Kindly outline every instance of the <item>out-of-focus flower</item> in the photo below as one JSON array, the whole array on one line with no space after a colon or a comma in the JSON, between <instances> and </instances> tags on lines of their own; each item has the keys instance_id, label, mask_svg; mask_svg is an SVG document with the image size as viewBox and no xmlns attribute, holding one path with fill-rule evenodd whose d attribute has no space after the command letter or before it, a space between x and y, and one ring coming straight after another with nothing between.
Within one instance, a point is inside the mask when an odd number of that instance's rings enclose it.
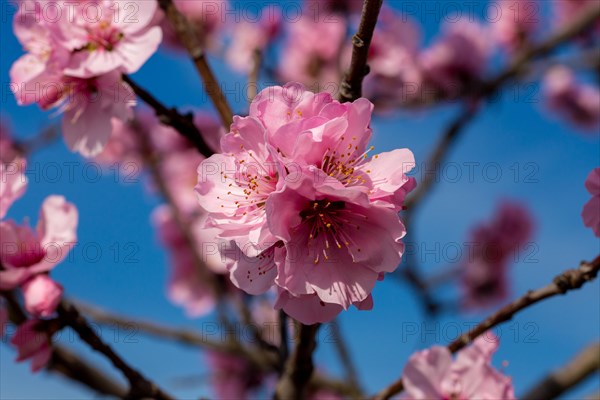
<instances>
[{"instance_id":1,"label":"out-of-focus flower","mask_svg":"<svg viewBox=\"0 0 600 400\"><path fill-rule=\"evenodd\" d=\"M215 155L200 163L197 189L201 206L209 213L209 220L221 231L219 236L235 243L239 250L230 269L232 283L251 294L262 294L274 285L278 290L277 308L282 308L291 316L306 324L331 320L336 314L352 305L365 310L372 307L371 291L376 281L397 267L404 247L400 240L404 235L404 228L397 215L408 192L414 188L414 180L405 175L415 164L410 150L402 149L369 157L367 145L371 137L370 123L373 104L364 99L342 105L326 93L313 94L297 84L267 88L254 98L248 118L235 117L230 131L220 142L224 153Z\"/></svg>"},{"instance_id":2,"label":"out-of-focus flower","mask_svg":"<svg viewBox=\"0 0 600 400\"><path fill-rule=\"evenodd\" d=\"M273 12L269 7L270 12L262 11L258 20L253 21L247 20L243 20L235 25L232 32L231 45L229 46L225 55L226 60L232 68L239 72L246 73L250 71L253 65L253 52L264 50L267 46L277 35L280 29L281 23L281 17L280 13Z\"/></svg>"},{"instance_id":3,"label":"out-of-focus flower","mask_svg":"<svg viewBox=\"0 0 600 400\"><path fill-rule=\"evenodd\" d=\"M211 383L216 398L223 399L248 399L253 390L257 389L262 383L264 379L263 375L245 359L233 354L229 354L213 351L207 351L205 355L208 365L211 371Z\"/></svg>"},{"instance_id":4,"label":"out-of-focus flower","mask_svg":"<svg viewBox=\"0 0 600 400\"><path fill-rule=\"evenodd\" d=\"M484 27L477 22L459 18L457 21L443 25L443 35L432 45L421 53L419 61L424 73L425 84L440 92L444 96L452 98L457 95L469 85L479 81L486 67L492 48L488 33Z\"/></svg>"},{"instance_id":5,"label":"out-of-focus flower","mask_svg":"<svg viewBox=\"0 0 600 400\"><path fill-rule=\"evenodd\" d=\"M4 218L8 210L13 203L23 195L27 187L28 180L24 173L25 165L26 163L24 159L16 159L13 161L8 163L0 162L0 219Z\"/></svg>"},{"instance_id":6,"label":"out-of-focus flower","mask_svg":"<svg viewBox=\"0 0 600 400\"><path fill-rule=\"evenodd\" d=\"M373 37L369 50L368 61L370 72L365 78L364 85L364 96L374 102L378 111L383 106L392 106L409 101L418 96L422 81L422 73L417 61L420 33L416 24L405 16L399 14L387 7L383 7ZM349 46L346 52L347 65L350 61L351 47Z\"/></svg>"},{"instance_id":7,"label":"out-of-focus flower","mask_svg":"<svg viewBox=\"0 0 600 400\"><path fill-rule=\"evenodd\" d=\"M580 17L583 13L592 12L600 6L600 4L595 0L556 0L551 3L553 7L555 23L559 27L565 26ZM600 33L600 22L597 22L594 27L595 33Z\"/></svg>"},{"instance_id":8,"label":"out-of-focus flower","mask_svg":"<svg viewBox=\"0 0 600 400\"><path fill-rule=\"evenodd\" d=\"M64 259L76 242L76 230L78 219L78 213L76 207L61 196L49 196L43 202L37 227L35 231L27 225L17 225L14 221L10 220L0 222L0 259L5 269L0 272L0 290L12 289L38 274L48 272Z\"/></svg>"},{"instance_id":9,"label":"out-of-focus flower","mask_svg":"<svg viewBox=\"0 0 600 400\"><path fill-rule=\"evenodd\" d=\"M595 86L587 84L583 84L576 81L572 71L568 68L564 66L556 66L549 70L544 78L544 89L547 102L549 108L574 124L584 129L596 132L600 123L600 90Z\"/></svg>"},{"instance_id":10,"label":"out-of-focus flower","mask_svg":"<svg viewBox=\"0 0 600 400\"><path fill-rule=\"evenodd\" d=\"M28 280L22 285L22 289L25 302L25 309L31 314L36 317L48 317L54 312L62 297L63 287L54 281L46 274L40 274Z\"/></svg>"},{"instance_id":11,"label":"out-of-focus flower","mask_svg":"<svg viewBox=\"0 0 600 400\"><path fill-rule=\"evenodd\" d=\"M492 24L490 24L493 36L498 43L511 52L519 49L530 41L532 36L540 21L540 5L537 0L498 0L494 3L493 10L489 14L496 13L497 17Z\"/></svg>"},{"instance_id":12,"label":"out-of-focus flower","mask_svg":"<svg viewBox=\"0 0 600 400\"><path fill-rule=\"evenodd\" d=\"M220 46L220 37L226 25L226 20L228 13L232 8L228 0L172 0L176 7L196 28L198 35L198 39L204 48L213 51L217 50ZM170 23L160 10L160 16L154 19L161 21L164 37L163 43L173 50L183 50L182 46L177 37L177 36ZM237 16L231 18L238 18Z\"/></svg>"},{"instance_id":13,"label":"out-of-focus flower","mask_svg":"<svg viewBox=\"0 0 600 400\"><path fill-rule=\"evenodd\" d=\"M319 15L319 19L309 15L303 15L299 20L287 25L288 29L287 38L283 46L278 72L280 79L284 81L296 81L304 84L315 92L325 91L332 92L336 91L341 78L339 62L347 28L345 18L340 15Z\"/></svg>"},{"instance_id":14,"label":"out-of-focus flower","mask_svg":"<svg viewBox=\"0 0 600 400\"><path fill-rule=\"evenodd\" d=\"M199 260L206 267L203 272L207 274L222 274L226 272L226 266L219 250L222 241L216 238L217 234L214 229L206 228L203 220L198 218L190 225L197 252L201 259L197 260L193 250L179 227L169 206L164 205L157 208L152 215L152 220L159 234L160 240L169 251L171 272L168 287L168 296L175 303L183 306L189 316L194 317L204 315L213 309L215 302L215 294L214 290L197 269Z\"/></svg>"},{"instance_id":15,"label":"out-of-focus flower","mask_svg":"<svg viewBox=\"0 0 600 400\"><path fill-rule=\"evenodd\" d=\"M4 336L4 332L7 324L9 322L9 318L8 311L4 302L4 299L0 299L0 338Z\"/></svg>"},{"instance_id":16,"label":"out-of-focus flower","mask_svg":"<svg viewBox=\"0 0 600 400\"><path fill-rule=\"evenodd\" d=\"M456 359L452 361L452 355L446 347L436 346L416 353L411 356L403 372L403 378L406 400L455 399L497 399L514 400L515 398L511 379L494 368L491 364L491 359L498 346L498 339L488 334L484 334L476 339L470 346L458 352Z\"/></svg>"},{"instance_id":17,"label":"out-of-focus flower","mask_svg":"<svg viewBox=\"0 0 600 400\"><path fill-rule=\"evenodd\" d=\"M585 187L592 196L592 197L585 205L582 211L582 216L584 223L584 225L592 229L597 237L600 237L600 167L592 170L585 181Z\"/></svg>"},{"instance_id":18,"label":"out-of-focus flower","mask_svg":"<svg viewBox=\"0 0 600 400\"><path fill-rule=\"evenodd\" d=\"M31 319L18 326L11 340L11 344L17 348L18 355L16 361L19 362L31 359L31 368L32 372L36 372L45 367L52 356L52 351L49 334L42 329L42 321L35 319Z\"/></svg>"},{"instance_id":19,"label":"out-of-focus flower","mask_svg":"<svg viewBox=\"0 0 600 400\"><path fill-rule=\"evenodd\" d=\"M0 164L8 164L14 161L19 157L20 153L18 149L16 148L15 143L12 137L10 127L8 121L0 117Z\"/></svg>"},{"instance_id":20,"label":"out-of-focus flower","mask_svg":"<svg viewBox=\"0 0 600 400\"><path fill-rule=\"evenodd\" d=\"M473 247L463 265L462 276L463 288L465 292L465 306L469 308L486 306L502 300L508 295L507 275L512 256L520 251L531 237L533 229L533 222L528 210L518 203L514 202L504 202L500 206L492 220L488 223L476 227L472 232L470 240Z\"/></svg>"}]
</instances>

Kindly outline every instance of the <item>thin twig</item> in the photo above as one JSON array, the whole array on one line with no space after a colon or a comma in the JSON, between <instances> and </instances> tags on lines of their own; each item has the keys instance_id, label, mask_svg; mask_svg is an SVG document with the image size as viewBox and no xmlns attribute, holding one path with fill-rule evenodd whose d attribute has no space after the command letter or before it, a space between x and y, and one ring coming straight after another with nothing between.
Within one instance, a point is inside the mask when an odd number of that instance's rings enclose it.
<instances>
[{"instance_id":1,"label":"thin twig","mask_svg":"<svg viewBox=\"0 0 600 400\"><path fill-rule=\"evenodd\" d=\"M353 47L350 67L343 79L340 86L339 97L340 102L354 101L362 96L362 83L364 78L369 72L367 61L369 49L383 0L365 0L363 6L361 18L357 33L353 36L352 41Z\"/></svg>"},{"instance_id":2,"label":"thin twig","mask_svg":"<svg viewBox=\"0 0 600 400\"><path fill-rule=\"evenodd\" d=\"M75 331L83 341L96 351L104 355L116 368L120 370L127 379L130 385L130 391L129 396L136 398L151 398L161 400L170 400L174 398L162 390L153 382L144 377L141 373L131 367L107 344L99 337L86 320L73 305L63 300L57 308L57 312L61 320Z\"/></svg>"},{"instance_id":3,"label":"thin twig","mask_svg":"<svg viewBox=\"0 0 600 400\"><path fill-rule=\"evenodd\" d=\"M360 382L358 377L358 373L345 340L343 336L337 320L332 320L329 324L331 331L332 339L341 363L345 371L345 379L348 384L354 388L356 392L360 392Z\"/></svg>"},{"instance_id":4,"label":"thin twig","mask_svg":"<svg viewBox=\"0 0 600 400\"><path fill-rule=\"evenodd\" d=\"M204 140L202 133L194 123L192 114L183 115L174 108L168 108L147 91L126 75L123 75L123 79L144 102L153 108L161 123L173 127L179 133L191 142L197 148L200 153L206 157L210 157L214 152L207 144Z\"/></svg>"},{"instance_id":5,"label":"thin twig","mask_svg":"<svg viewBox=\"0 0 600 400\"><path fill-rule=\"evenodd\" d=\"M289 356L288 330L288 319L287 315L283 310L279 310L278 315L279 328L280 342L279 352L280 364L280 372L283 373L285 367L285 363Z\"/></svg>"},{"instance_id":6,"label":"thin twig","mask_svg":"<svg viewBox=\"0 0 600 400\"><path fill-rule=\"evenodd\" d=\"M578 269L570 269L555 277L552 283L546 286L536 290L527 292L524 296L500 309L475 327L455 340L447 346L450 351L454 353L468 345L476 338L485 332L494 327L513 318L513 316L522 310L545 299L555 296L564 294L572 290L578 289L586 283L595 279L600 269L600 254L591 262L582 262ZM402 378L400 378L374 396L374 400L380 400L387 399L401 392L404 388Z\"/></svg>"},{"instance_id":7,"label":"thin twig","mask_svg":"<svg viewBox=\"0 0 600 400\"><path fill-rule=\"evenodd\" d=\"M172 340L185 345L204 348L211 350L230 354L239 355L247 359L264 370L268 370L277 364L277 360L273 357L254 351L240 345L239 342L223 341L217 341L211 340L204 335L200 334L188 329L176 328L159 324L154 322L137 319L112 313L95 306L88 305L77 301L76 304L79 310L96 323L103 325L109 325L123 327L127 329L134 327L141 332L157 337Z\"/></svg>"},{"instance_id":8,"label":"thin twig","mask_svg":"<svg viewBox=\"0 0 600 400\"><path fill-rule=\"evenodd\" d=\"M311 379L314 367L312 359L312 355L316 347L316 335L320 326L319 324L311 325L306 325L300 324L299 338L296 346L293 352L287 361L283 373L278 382L275 390L274 399L279 400L299 400L304 399L308 384Z\"/></svg>"},{"instance_id":9,"label":"thin twig","mask_svg":"<svg viewBox=\"0 0 600 400\"><path fill-rule=\"evenodd\" d=\"M581 351L566 365L545 377L528 391L524 396L520 397L523 400L536 400L540 399L549 400L555 399L577 385L600 369L600 342L596 342Z\"/></svg>"},{"instance_id":10,"label":"thin twig","mask_svg":"<svg viewBox=\"0 0 600 400\"><path fill-rule=\"evenodd\" d=\"M171 0L159 0L159 4L173 28L179 40L187 50L196 68L204 83L205 89L211 99L219 114L225 128L229 128L233 120L233 114L229 105L213 72L208 63L204 49L197 33L196 27L179 11Z\"/></svg>"},{"instance_id":11,"label":"thin twig","mask_svg":"<svg viewBox=\"0 0 600 400\"><path fill-rule=\"evenodd\" d=\"M52 344L52 356L49 362L45 368L47 371L59 373L70 379L79 383L95 391L100 394L109 395L124 398L127 394L127 390L124 386L66 348L56 344ZM6 301L10 321L16 325L20 325L27 320L27 316L24 312L12 291L2 291L1 294Z\"/></svg>"}]
</instances>

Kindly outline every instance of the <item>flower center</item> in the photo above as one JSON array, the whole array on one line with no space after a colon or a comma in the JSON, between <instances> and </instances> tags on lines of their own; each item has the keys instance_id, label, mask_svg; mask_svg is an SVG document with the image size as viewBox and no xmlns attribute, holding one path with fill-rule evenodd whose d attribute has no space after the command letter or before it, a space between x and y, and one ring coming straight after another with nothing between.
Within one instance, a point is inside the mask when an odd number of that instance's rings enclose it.
<instances>
[{"instance_id":1,"label":"flower center","mask_svg":"<svg viewBox=\"0 0 600 400\"><path fill-rule=\"evenodd\" d=\"M319 264L322 255L326 262L330 259L331 250L334 246L338 249L346 247L351 256L354 256L354 251L361 252L361 248L356 245L351 236L350 227L359 230L360 226L352 222L349 218L352 214L346 207L345 202L340 201L317 200L312 202L303 210L299 213L303 223L310 224L310 232L308 240L309 253L314 255L314 263Z\"/></svg>"},{"instance_id":2,"label":"flower center","mask_svg":"<svg viewBox=\"0 0 600 400\"><path fill-rule=\"evenodd\" d=\"M85 49L89 51L93 51L99 49L103 49L107 51L112 51L115 47L123 38L124 34L104 20L102 21L96 26L88 28L88 43Z\"/></svg>"},{"instance_id":3,"label":"flower center","mask_svg":"<svg viewBox=\"0 0 600 400\"><path fill-rule=\"evenodd\" d=\"M365 151L360 154L358 145L355 144L357 139L355 135L348 141L345 136L342 136L340 141L338 141L335 148L328 148L322 159L321 165L321 169L331 177L338 179L342 183L347 186L352 186L358 184L364 184L366 181L362 174L355 174L355 169L367 159L368 153L374 149L374 145L370 147ZM371 173L367 169L366 173Z\"/></svg>"}]
</instances>

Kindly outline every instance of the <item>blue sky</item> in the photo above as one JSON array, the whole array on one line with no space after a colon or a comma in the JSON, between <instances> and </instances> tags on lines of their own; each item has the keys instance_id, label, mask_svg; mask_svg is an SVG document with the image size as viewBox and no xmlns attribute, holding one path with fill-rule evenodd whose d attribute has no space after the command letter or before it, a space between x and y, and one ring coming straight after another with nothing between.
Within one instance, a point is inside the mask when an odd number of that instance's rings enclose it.
<instances>
[{"instance_id":1,"label":"blue sky","mask_svg":"<svg viewBox=\"0 0 600 400\"><path fill-rule=\"evenodd\" d=\"M426 250L464 242L472 224L488 219L501 198L519 199L529 207L536 221L534 262L517 262L511 269L512 297L546 284L558 273L598 254L600 243L582 223L580 213L589 196L582 184L590 170L600 164L599 136L582 133L545 112L540 91L536 92L533 103L514 96L515 91L505 91L503 97L480 113L451 152L449 161L454 163L419 210L411 238ZM97 181L81 157L70 153L61 140L30 157L29 190L11 209L9 216L18 220L30 215L35 220L41 202L48 194L62 194L80 210L79 242L70 261L60 265L52 275L64 285L67 295L129 315L202 330L211 319L190 320L165 298L166 254L157 243L148 215L158 202L143 183L131 184L116 182L114 172L107 169ZM408 356L415 350L437 343L448 343L456 331L480 320L486 313L444 317L427 325L409 286L389 277L374 290L375 308L370 312L349 311L340 318L367 392L376 391L398 377ZM502 342L494 361L498 367L507 360L506 373L512 376L519 394L549 371L565 363L576 352L600 337L600 286L597 281L562 298L554 298L526 310L499 330ZM136 334L131 341L122 333L104 327L101 334L132 364L180 398L197 398L210 392L201 378L205 372L200 351ZM424 162L441 132L457 111L453 106L373 120L374 144L379 152L406 146L414 151L418 164ZM192 106L211 110L194 69L184 57L161 50L134 77L167 105ZM28 364L14 364L15 351L6 345L0 346L0 398L29 399L43 398L72 399L92 396L88 391L54 376L30 373ZM2 89L1 116L10 120L15 137L33 136L48 123L50 115L40 112L36 106L18 107L8 89L8 69L22 51L12 33L8 11L3 6L0 33L0 81ZM339 371L331 345L322 339L317 352L317 364L334 374ZM245 84L244 77L230 72L220 61L210 59L220 80L232 86ZM59 339L111 371L109 364L64 333ZM564 398L577 399L600 388L597 376ZM427 39L436 31L436 14L421 15ZM421 263L428 272L444 267L445 263L425 254ZM235 112L243 112L246 106L242 99L231 97ZM181 378L197 377L195 385L180 385ZM473 180L468 177L468 165L475 165ZM73 164L74 178L68 177L68 166ZM453 2L464 8L467 2ZM475 9L484 10L483 1ZM452 295L447 289L440 296ZM54 178L57 169L62 176Z\"/></svg>"}]
</instances>

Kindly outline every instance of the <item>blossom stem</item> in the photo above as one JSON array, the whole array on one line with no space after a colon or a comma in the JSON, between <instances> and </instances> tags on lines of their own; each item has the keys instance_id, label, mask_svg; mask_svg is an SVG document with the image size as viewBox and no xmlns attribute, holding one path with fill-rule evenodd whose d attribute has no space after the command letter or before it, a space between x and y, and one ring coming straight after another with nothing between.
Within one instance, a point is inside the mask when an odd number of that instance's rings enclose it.
<instances>
[{"instance_id":1,"label":"blossom stem","mask_svg":"<svg viewBox=\"0 0 600 400\"><path fill-rule=\"evenodd\" d=\"M90 326L87 321L73 305L63 301L57 308L57 313L67 326L71 327L79 336L85 342L93 349L101 353L107 357L117 369L121 371L130 383L130 391L129 395L134 398L152 398L160 400L170 400L175 398L166 393L155 384L147 379L139 372L130 366L108 345L102 340Z\"/></svg>"},{"instance_id":2,"label":"blossom stem","mask_svg":"<svg viewBox=\"0 0 600 400\"><path fill-rule=\"evenodd\" d=\"M317 346L316 337L320 324L309 325L299 324L300 327L298 343L285 365L283 373L278 382L275 390L274 399L279 400L299 400L305 398L305 391L311 378L314 369L312 355Z\"/></svg>"},{"instance_id":3,"label":"blossom stem","mask_svg":"<svg viewBox=\"0 0 600 400\"><path fill-rule=\"evenodd\" d=\"M553 372L545 377L520 398L523 400L554 399L558 397L584 380L600 369L600 342L596 342L581 351L565 366Z\"/></svg>"},{"instance_id":4,"label":"blossom stem","mask_svg":"<svg viewBox=\"0 0 600 400\"><path fill-rule=\"evenodd\" d=\"M505 306L484 320L475 327L452 342L447 347L453 353L457 352L468 345L476 338L485 332L494 327L513 318L513 316L524 309L545 299L559 295L563 295L569 291L581 288L586 283L595 279L600 269L600 254L591 262L582 262L578 269L570 269L555 277L552 283L539 289L530 291L517 300ZM400 378L374 396L374 400L380 400L387 399L401 392L404 388L402 378Z\"/></svg>"},{"instance_id":5,"label":"blossom stem","mask_svg":"<svg viewBox=\"0 0 600 400\"><path fill-rule=\"evenodd\" d=\"M262 62L262 52L260 49L256 49L253 51L252 62L252 68L249 74L248 79L248 87L247 91L248 101L250 104L254 98L257 94L258 90L258 81L260 73Z\"/></svg>"},{"instance_id":6,"label":"blossom stem","mask_svg":"<svg viewBox=\"0 0 600 400\"><path fill-rule=\"evenodd\" d=\"M173 127L179 133L191 142L197 148L200 153L206 157L210 157L214 152L205 142L201 132L193 122L193 116L190 114L185 116L181 114L174 108L168 108L147 91L126 75L123 75L123 79L144 102L153 108L161 123Z\"/></svg>"},{"instance_id":7,"label":"blossom stem","mask_svg":"<svg viewBox=\"0 0 600 400\"><path fill-rule=\"evenodd\" d=\"M338 97L340 102L354 101L362 96L362 84L364 77L368 74L369 70L367 63L369 49L383 0L365 0L363 6L361 18L357 33L353 36L352 41L353 47L350 67L343 79L341 83Z\"/></svg>"},{"instance_id":8,"label":"blossom stem","mask_svg":"<svg viewBox=\"0 0 600 400\"><path fill-rule=\"evenodd\" d=\"M204 49L200 41L196 27L179 11L171 0L159 0L159 4L161 8L165 13L167 18L174 29L178 38L188 52L196 68L204 83L205 89L207 93L210 97L219 114L225 128L229 128L233 120L233 114L231 109L212 70L207 61Z\"/></svg>"}]
</instances>

